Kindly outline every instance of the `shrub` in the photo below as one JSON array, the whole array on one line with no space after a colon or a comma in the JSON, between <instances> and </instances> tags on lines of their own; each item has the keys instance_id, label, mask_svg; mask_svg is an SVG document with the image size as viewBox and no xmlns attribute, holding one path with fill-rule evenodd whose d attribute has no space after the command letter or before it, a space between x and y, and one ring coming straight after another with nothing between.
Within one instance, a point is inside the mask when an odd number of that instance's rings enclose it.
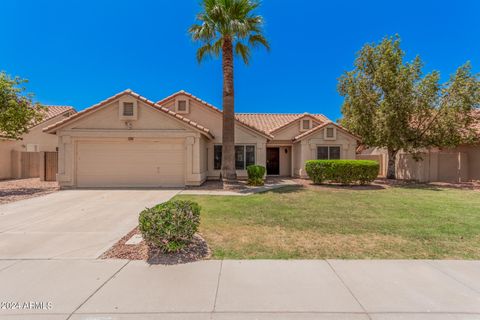
<instances>
[{"instance_id":1,"label":"shrub","mask_svg":"<svg viewBox=\"0 0 480 320\"><path fill-rule=\"evenodd\" d=\"M139 228L146 242L149 246L158 248L165 252L176 252L182 249L192 240L195 233L197 232L200 221L200 206L196 203L192 201L168 201L152 208L148 208L141 212L139 218Z\"/></svg>"},{"instance_id":2,"label":"shrub","mask_svg":"<svg viewBox=\"0 0 480 320\"><path fill-rule=\"evenodd\" d=\"M313 182L315 184L320 184L325 181L335 182L347 185L355 183L358 183L362 185L372 183L378 175L379 169L379 165L376 161L368 160L311 160L306 162L306 171L309 177Z\"/></svg>"},{"instance_id":3,"label":"shrub","mask_svg":"<svg viewBox=\"0 0 480 320\"><path fill-rule=\"evenodd\" d=\"M248 180L248 184L254 186L263 186L264 184L264 178L266 170L265 167L258 165L251 165L247 167Z\"/></svg>"}]
</instances>

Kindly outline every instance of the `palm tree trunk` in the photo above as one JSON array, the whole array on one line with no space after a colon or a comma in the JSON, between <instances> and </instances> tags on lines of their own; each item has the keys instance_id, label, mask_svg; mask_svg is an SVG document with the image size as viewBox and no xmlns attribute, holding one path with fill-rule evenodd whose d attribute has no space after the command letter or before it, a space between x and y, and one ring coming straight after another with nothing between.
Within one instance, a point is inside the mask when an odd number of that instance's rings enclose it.
<instances>
[{"instance_id":1,"label":"palm tree trunk","mask_svg":"<svg viewBox=\"0 0 480 320\"><path fill-rule=\"evenodd\" d=\"M234 79L233 56L233 48L232 39L225 37L222 48L223 85L223 113L222 150L222 177L226 180L236 180L235 161L235 129L234 106Z\"/></svg>"}]
</instances>

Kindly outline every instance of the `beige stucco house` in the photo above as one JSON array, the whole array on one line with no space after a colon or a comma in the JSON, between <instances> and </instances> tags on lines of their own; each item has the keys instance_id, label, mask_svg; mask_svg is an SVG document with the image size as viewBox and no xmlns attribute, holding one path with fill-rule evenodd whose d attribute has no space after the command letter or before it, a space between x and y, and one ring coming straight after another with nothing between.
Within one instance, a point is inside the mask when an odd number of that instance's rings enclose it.
<instances>
[{"instance_id":1,"label":"beige stucco house","mask_svg":"<svg viewBox=\"0 0 480 320\"><path fill-rule=\"evenodd\" d=\"M396 161L396 169L397 179L406 180L413 180L421 182L459 182L480 181L480 143L470 143L461 145L455 148L446 148L442 149L436 148L426 149L420 152L420 159L414 158L411 154L401 151L397 154ZM385 176L387 168L387 150L380 148L359 148L357 158L364 159L371 159L379 161L381 165L381 176ZM473 125L473 129L477 132L480 142L480 110L476 110L473 114L478 121Z\"/></svg>"},{"instance_id":2,"label":"beige stucco house","mask_svg":"<svg viewBox=\"0 0 480 320\"><path fill-rule=\"evenodd\" d=\"M199 185L208 179L220 178L222 131L222 111L210 104L182 90L158 102L151 101L131 91L126 90L95 105L47 127L44 132L58 136L58 169L57 180L62 187L175 187L189 185ZM266 166L268 175L306 177L304 165L308 159L354 159L358 138L320 114L237 114L235 127L237 175L246 178L246 167L252 163Z\"/></svg>"},{"instance_id":3,"label":"beige stucco house","mask_svg":"<svg viewBox=\"0 0 480 320\"><path fill-rule=\"evenodd\" d=\"M448 149L442 149L434 148L420 153L420 160L415 158L410 154L402 151L397 154L396 161L396 171L397 179L404 180L411 180L421 182L452 182L456 183L474 181L480 181L480 144L465 144L456 148ZM379 148L370 148L362 151L356 158L378 160L381 164L381 176L386 176L387 164L387 154L386 150Z\"/></svg>"},{"instance_id":4,"label":"beige stucco house","mask_svg":"<svg viewBox=\"0 0 480 320\"><path fill-rule=\"evenodd\" d=\"M45 106L44 116L42 122L36 124L30 128L28 133L22 136L21 140L13 140L0 137L0 179L22 178L35 177L40 176L41 170L41 154L45 152L55 152L58 146L58 137L44 132L43 129L64 119L75 113L74 107L68 106ZM25 162L28 160L32 162L26 167L33 167L29 170L25 170L26 163L23 164L23 171L22 168L22 161Z\"/></svg>"}]
</instances>

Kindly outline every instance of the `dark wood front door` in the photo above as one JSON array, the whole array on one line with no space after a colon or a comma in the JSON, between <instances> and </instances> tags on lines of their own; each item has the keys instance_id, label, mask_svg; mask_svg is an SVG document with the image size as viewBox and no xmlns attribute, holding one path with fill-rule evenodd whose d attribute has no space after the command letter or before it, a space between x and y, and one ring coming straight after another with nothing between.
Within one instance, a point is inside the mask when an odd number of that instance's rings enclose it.
<instances>
[{"instance_id":1,"label":"dark wood front door","mask_svg":"<svg viewBox=\"0 0 480 320\"><path fill-rule=\"evenodd\" d=\"M266 159L266 165L267 175L279 175L279 148L267 148Z\"/></svg>"}]
</instances>

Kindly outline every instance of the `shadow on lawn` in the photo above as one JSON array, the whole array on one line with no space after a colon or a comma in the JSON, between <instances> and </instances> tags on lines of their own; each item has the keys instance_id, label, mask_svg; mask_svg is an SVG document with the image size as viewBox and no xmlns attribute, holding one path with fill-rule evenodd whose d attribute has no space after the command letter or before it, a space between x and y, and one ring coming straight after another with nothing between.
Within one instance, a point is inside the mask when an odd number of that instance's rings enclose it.
<instances>
[{"instance_id":1,"label":"shadow on lawn","mask_svg":"<svg viewBox=\"0 0 480 320\"><path fill-rule=\"evenodd\" d=\"M261 193L267 193L267 192L279 194L285 194L298 192L305 189L306 188L302 185L288 185L290 186L286 186L275 189L269 190L267 190Z\"/></svg>"}]
</instances>

